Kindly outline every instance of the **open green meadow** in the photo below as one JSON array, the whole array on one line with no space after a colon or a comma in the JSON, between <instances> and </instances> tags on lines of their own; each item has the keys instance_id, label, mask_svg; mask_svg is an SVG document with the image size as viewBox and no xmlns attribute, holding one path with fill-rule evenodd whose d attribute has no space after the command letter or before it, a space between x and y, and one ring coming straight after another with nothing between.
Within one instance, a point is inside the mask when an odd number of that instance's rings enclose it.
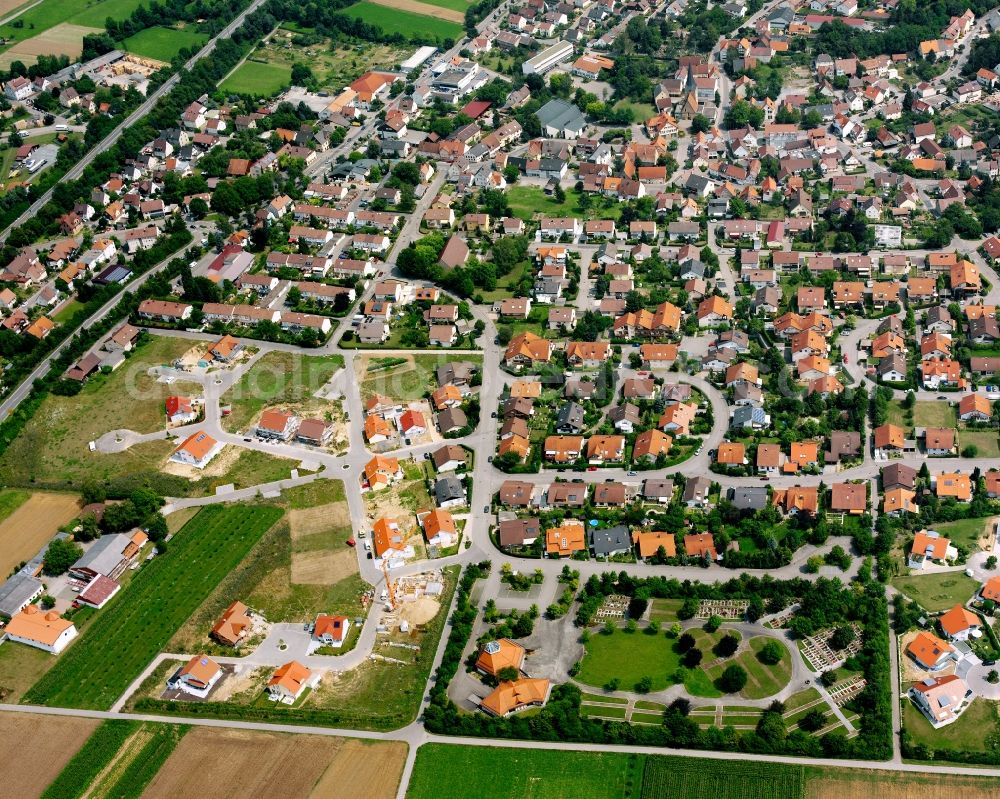
<instances>
[{"instance_id":1,"label":"open green meadow","mask_svg":"<svg viewBox=\"0 0 1000 799\"><path fill-rule=\"evenodd\" d=\"M970 599L979 587L980 583L960 572L942 572L944 573L918 574L893 579L892 583L894 587L928 611L934 612L947 610L957 604L963 604Z\"/></svg>"},{"instance_id":2,"label":"open green meadow","mask_svg":"<svg viewBox=\"0 0 1000 799\"><path fill-rule=\"evenodd\" d=\"M272 96L291 84L291 67L279 64L261 63L254 61L246 61L234 70L219 86L222 91L240 94Z\"/></svg>"},{"instance_id":3,"label":"open green meadow","mask_svg":"<svg viewBox=\"0 0 1000 799\"><path fill-rule=\"evenodd\" d=\"M256 542L282 515L281 509L264 505L217 506L205 507L171 540L166 552L143 566L130 583L97 617L24 698L27 703L98 709L108 709L220 581L237 567Z\"/></svg>"},{"instance_id":4,"label":"open green meadow","mask_svg":"<svg viewBox=\"0 0 1000 799\"><path fill-rule=\"evenodd\" d=\"M157 26L143 30L124 41L126 51L145 57L161 61L168 62L183 48L197 49L204 45L207 40L207 36L192 30L167 28Z\"/></svg>"},{"instance_id":5,"label":"open green meadow","mask_svg":"<svg viewBox=\"0 0 1000 799\"><path fill-rule=\"evenodd\" d=\"M456 39L462 35L463 29L461 25L450 21L412 13L362 0L344 9L341 13L379 27L387 33L398 33L403 35L442 39Z\"/></svg>"}]
</instances>

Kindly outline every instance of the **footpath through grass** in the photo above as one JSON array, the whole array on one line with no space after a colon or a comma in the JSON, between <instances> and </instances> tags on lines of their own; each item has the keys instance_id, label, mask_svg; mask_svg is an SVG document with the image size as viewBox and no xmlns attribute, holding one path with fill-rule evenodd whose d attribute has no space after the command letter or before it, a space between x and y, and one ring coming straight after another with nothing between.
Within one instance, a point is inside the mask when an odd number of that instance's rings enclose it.
<instances>
[{"instance_id":1,"label":"footpath through grass","mask_svg":"<svg viewBox=\"0 0 1000 799\"><path fill-rule=\"evenodd\" d=\"M233 505L229 506L209 506L200 511L170 542L166 552L144 566L131 582L100 614L74 644L60 656L56 665L24 696L25 703L107 710L222 579L236 568L257 541L283 515L280 508L264 505Z\"/></svg>"}]
</instances>

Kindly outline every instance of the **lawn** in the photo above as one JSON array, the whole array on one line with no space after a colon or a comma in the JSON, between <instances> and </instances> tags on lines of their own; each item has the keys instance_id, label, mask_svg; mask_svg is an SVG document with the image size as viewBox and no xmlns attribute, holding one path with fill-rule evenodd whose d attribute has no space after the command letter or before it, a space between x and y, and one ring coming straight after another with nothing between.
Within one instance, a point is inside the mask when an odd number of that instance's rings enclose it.
<instances>
[{"instance_id":1,"label":"lawn","mask_svg":"<svg viewBox=\"0 0 1000 799\"><path fill-rule=\"evenodd\" d=\"M908 430L909 426L906 420L906 412L899 400L892 400L888 403L887 416L887 423L902 427Z\"/></svg>"},{"instance_id":2,"label":"lawn","mask_svg":"<svg viewBox=\"0 0 1000 799\"><path fill-rule=\"evenodd\" d=\"M677 616L677 612L683 604L683 600L677 599L653 599L650 614L650 620L668 624L672 624L678 620Z\"/></svg>"},{"instance_id":3,"label":"lawn","mask_svg":"<svg viewBox=\"0 0 1000 799\"><path fill-rule=\"evenodd\" d=\"M634 685L647 676L652 679L652 691L664 690L669 684L669 677L679 668L681 656L676 650L676 642L662 633L652 634L641 630L633 633L617 630L609 635L603 632L592 634L585 647L586 651L577 679L585 684L602 687L616 677L621 690L633 690ZM721 695L703 668L685 670L685 686L690 693L700 696L716 697ZM690 632L695 638L695 646L702 649L706 663L714 658L710 650L724 632L711 634L694 628Z\"/></svg>"},{"instance_id":4,"label":"lawn","mask_svg":"<svg viewBox=\"0 0 1000 799\"><path fill-rule=\"evenodd\" d=\"M903 724L905 730L912 736L914 743L922 743L933 749L952 749L974 751L984 751L986 736L994 737L1000 728L996 705L983 699L976 699L962 714L958 720L937 730L934 729L923 715L909 699L904 699Z\"/></svg>"},{"instance_id":5,"label":"lawn","mask_svg":"<svg viewBox=\"0 0 1000 799\"><path fill-rule=\"evenodd\" d=\"M145 57L161 61L168 62L184 48L198 50L208 40L206 35L193 30L160 27L156 26L144 30L124 40L125 50Z\"/></svg>"},{"instance_id":6,"label":"lawn","mask_svg":"<svg viewBox=\"0 0 1000 799\"><path fill-rule=\"evenodd\" d=\"M223 80L219 87L224 92L261 96L273 96L291 84L291 67L279 64L263 63L248 60L235 69L232 73Z\"/></svg>"},{"instance_id":7,"label":"lawn","mask_svg":"<svg viewBox=\"0 0 1000 799\"><path fill-rule=\"evenodd\" d=\"M601 687L617 677L621 690L629 690L644 677L649 676L652 680L652 690L664 690L668 685L668 676L679 666L679 656L674 650L674 642L661 634L653 635L640 631L632 633L617 630L609 635L603 632L592 634L585 646L586 653L581 663L577 679L586 684Z\"/></svg>"},{"instance_id":8,"label":"lawn","mask_svg":"<svg viewBox=\"0 0 1000 799\"><path fill-rule=\"evenodd\" d=\"M52 320L58 324L64 324L70 320L76 312L84 307L84 304L75 299L71 299L63 305L61 309L52 316Z\"/></svg>"},{"instance_id":9,"label":"lawn","mask_svg":"<svg viewBox=\"0 0 1000 799\"><path fill-rule=\"evenodd\" d=\"M379 27L386 33L407 36L413 35L440 39L458 39L462 34L463 28L459 24L445 20L391 8L363 0L344 9L341 13Z\"/></svg>"},{"instance_id":10,"label":"lawn","mask_svg":"<svg viewBox=\"0 0 1000 799\"><path fill-rule=\"evenodd\" d=\"M254 545L280 517L281 509L265 505L237 504L209 506L200 511L171 541L167 552L145 565L134 578L59 659L56 665L28 693L24 700L30 703L97 709L108 709L222 579L236 568Z\"/></svg>"},{"instance_id":11,"label":"lawn","mask_svg":"<svg viewBox=\"0 0 1000 799\"><path fill-rule=\"evenodd\" d=\"M971 518L932 525L934 529L952 540L953 543L966 547L971 552L978 551L978 542L989 524L993 523L994 518Z\"/></svg>"},{"instance_id":12,"label":"lawn","mask_svg":"<svg viewBox=\"0 0 1000 799\"><path fill-rule=\"evenodd\" d=\"M979 583L961 572L946 572L926 575L916 574L904 577L897 577L892 582L893 586L920 605L926 610L932 612L947 610L957 604L963 604L979 589Z\"/></svg>"},{"instance_id":13,"label":"lawn","mask_svg":"<svg viewBox=\"0 0 1000 799\"><path fill-rule=\"evenodd\" d=\"M661 799L668 797L699 799L802 799L806 796L802 766L759 762L748 759L728 759L724 764L706 759L651 756L647 758L642 785L641 799Z\"/></svg>"},{"instance_id":14,"label":"lawn","mask_svg":"<svg viewBox=\"0 0 1000 799\"><path fill-rule=\"evenodd\" d=\"M155 441L135 446L122 453L106 454L89 451L88 443L115 429L127 428L143 434L164 428L163 401L170 394L201 391L198 386L180 381L167 385L146 374L149 367L170 362L191 347L191 341L164 337L151 337L136 349L121 367L109 375L94 375L75 397L51 395L45 398L22 432L0 457L0 483L9 485L62 488L73 487L87 479L112 480L123 477L148 481L163 494L176 496L190 492L190 482L181 478L160 474L155 467L174 448L168 441Z\"/></svg>"},{"instance_id":15,"label":"lawn","mask_svg":"<svg viewBox=\"0 0 1000 799\"><path fill-rule=\"evenodd\" d=\"M496 289L489 291L481 291L484 303L489 304L494 303L502 299L513 298L514 291L531 269L530 262L522 261L514 266L509 273L497 279Z\"/></svg>"},{"instance_id":16,"label":"lawn","mask_svg":"<svg viewBox=\"0 0 1000 799\"><path fill-rule=\"evenodd\" d=\"M942 401L917 401L913 409L914 427L940 427L951 428L955 427L956 421L955 409L949 403Z\"/></svg>"},{"instance_id":17,"label":"lawn","mask_svg":"<svg viewBox=\"0 0 1000 799\"><path fill-rule=\"evenodd\" d=\"M600 218L617 219L620 214L620 207L616 202L594 199L591 207L585 210L579 208L579 196L572 192L567 193L564 201L560 203L553 197L547 196L541 188L534 186L524 186L514 185L507 188L506 195L514 215L529 222L536 213L549 217L583 216L589 219Z\"/></svg>"},{"instance_id":18,"label":"lawn","mask_svg":"<svg viewBox=\"0 0 1000 799\"><path fill-rule=\"evenodd\" d=\"M266 406L304 403L324 386L344 363L342 356L307 356L289 352L268 352L245 373L239 382L223 395L220 402L231 406L231 412L224 422L225 428L231 431L242 430L253 422Z\"/></svg>"},{"instance_id":19,"label":"lawn","mask_svg":"<svg viewBox=\"0 0 1000 799\"><path fill-rule=\"evenodd\" d=\"M632 111L633 117L633 121L640 124L653 117L656 116L657 112L654 106L650 104L624 100L620 100L613 105L613 110L619 110L626 108Z\"/></svg>"},{"instance_id":20,"label":"lawn","mask_svg":"<svg viewBox=\"0 0 1000 799\"><path fill-rule=\"evenodd\" d=\"M977 431L961 430L958 437L960 450L972 444L977 449L976 458L1000 458L1000 439L996 431Z\"/></svg>"},{"instance_id":21,"label":"lawn","mask_svg":"<svg viewBox=\"0 0 1000 799\"><path fill-rule=\"evenodd\" d=\"M637 754L580 752L449 745L445 744L425 744L419 748L406 795L407 799L429 799L488 796L492 799L627 799L639 796L645 757Z\"/></svg>"},{"instance_id":22,"label":"lawn","mask_svg":"<svg viewBox=\"0 0 1000 799\"><path fill-rule=\"evenodd\" d=\"M759 660L758 654L771 638L767 636L756 636L749 641L749 648L737 655L735 659L729 658L706 670L713 683L730 664L737 663L748 673L748 680L745 688L739 694L749 699L760 699L776 694L787 684L791 674L791 658L786 649L782 660L775 666L766 665ZM715 656L706 651L706 662Z\"/></svg>"}]
</instances>

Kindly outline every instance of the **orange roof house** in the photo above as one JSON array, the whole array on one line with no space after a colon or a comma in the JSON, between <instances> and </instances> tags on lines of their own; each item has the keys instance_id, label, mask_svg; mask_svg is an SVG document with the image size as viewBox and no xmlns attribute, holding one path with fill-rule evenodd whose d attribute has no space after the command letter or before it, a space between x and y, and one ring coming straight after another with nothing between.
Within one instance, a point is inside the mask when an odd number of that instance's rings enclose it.
<instances>
[{"instance_id":1,"label":"orange roof house","mask_svg":"<svg viewBox=\"0 0 1000 799\"><path fill-rule=\"evenodd\" d=\"M458 532L455 520L451 513L446 510L436 509L426 514L422 519L422 523L426 538L430 542L435 543L435 539L445 546L457 539Z\"/></svg>"},{"instance_id":2,"label":"orange roof house","mask_svg":"<svg viewBox=\"0 0 1000 799\"><path fill-rule=\"evenodd\" d=\"M680 435L687 435L690 431L690 424L694 419L698 409L698 405L685 403L677 403L666 408L658 421L658 428L668 432L675 432Z\"/></svg>"},{"instance_id":3,"label":"orange roof house","mask_svg":"<svg viewBox=\"0 0 1000 799\"><path fill-rule=\"evenodd\" d=\"M267 685L268 692L274 697L287 703L293 702L300 697L303 692L312 685L314 672L297 661L290 661L275 670Z\"/></svg>"},{"instance_id":4,"label":"orange roof house","mask_svg":"<svg viewBox=\"0 0 1000 799\"><path fill-rule=\"evenodd\" d=\"M904 433L903 428L887 423L874 429L873 433L874 437L874 446L878 449L902 449L904 445Z\"/></svg>"},{"instance_id":5,"label":"orange roof house","mask_svg":"<svg viewBox=\"0 0 1000 799\"><path fill-rule=\"evenodd\" d=\"M184 440L174 451L171 458L180 462L200 468L204 467L214 455L220 443L203 431L197 431Z\"/></svg>"},{"instance_id":6,"label":"orange roof house","mask_svg":"<svg viewBox=\"0 0 1000 799\"><path fill-rule=\"evenodd\" d=\"M590 461L612 462L620 461L624 458L625 446L625 437L620 435L594 435L587 442L587 456Z\"/></svg>"},{"instance_id":7,"label":"orange roof house","mask_svg":"<svg viewBox=\"0 0 1000 799\"><path fill-rule=\"evenodd\" d=\"M209 690L222 674L222 669L215 661L204 655L196 655L190 659L178 674L178 680L185 685L194 690L200 692Z\"/></svg>"},{"instance_id":8,"label":"orange roof house","mask_svg":"<svg viewBox=\"0 0 1000 799\"><path fill-rule=\"evenodd\" d=\"M252 628L252 620L248 614L248 607L240 601L234 601L224 612L219 620L213 627L211 631L211 636L224 645L235 647L242 641Z\"/></svg>"},{"instance_id":9,"label":"orange roof house","mask_svg":"<svg viewBox=\"0 0 1000 799\"><path fill-rule=\"evenodd\" d=\"M988 600L996 602L1000 602L1000 576L996 576L991 578L984 584L980 590L980 595L984 600Z\"/></svg>"},{"instance_id":10,"label":"orange roof house","mask_svg":"<svg viewBox=\"0 0 1000 799\"><path fill-rule=\"evenodd\" d=\"M396 79L395 75L377 72L367 72L350 84L349 88L356 92L357 98L361 103L370 103L373 99Z\"/></svg>"},{"instance_id":11,"label":"orange roof house","mask_svg":"<svg viewBox=\"0 0 1000 799\"><path fill-rule=\"evenodd\" d=\"M859 515L864 513L867 507L867 494L866 483L836 483L831 486L830 510L836 513L846 513L854 515Z\"/></svg>"},{"instance_id":12,"label":"orange roof house","mask_svg":"<svg viewBox=\"0 0 1000 799\"><path fill-rule=\"evenodd\" d=\"M581 522L567 519L559 527L546 530L546 554L551 555L558 555L562 557L569 557L572 553L585 550L585 534L584 527Z\"/></svg>"},{"instance_id":13,"label":"orange roof house","mask_svg":"<svg viewBox=\"0 0 1000 799\"><path fill-rule=\"evenodd\" d=\"M504 356L504 362L509 366L519 366L530 365L536 362L549 362L551 351L550 342L528 331L527 331L514 337L507 346Z\"/></svg>"},{"instance_id":14,"label":"orange roof house","mask_svg":"<svg viewBox=\"0 0 1000 799\"><path fill-rule=\"evenodd\" d=\"M380 518L373 523L372 534L372 542L376 558L381 558L391 550L401 553L405 551L406 547L405 536L398 523L391 519L385 518Z\"/></svg>"},{"instance_id":15,"label":"orange roof house","mask_svg":"<svg viewBox=\"0 0 1000 799\"><path fill-rule=\"evenodd\" d=\"M519 711L533 707L543 706L547 701L550 689L549 680L541 678L524 678L511 682L503 682L491 693L481 701L480 706L482 710L490 715L501 717L506 717Z\"/></svg>"},{"instance_id":16,"label":"orange roof house","mask_svg":"<svg viewBox=\"0 0 1000 799\"><path fill-rule=\"evenodd\" d=\"M915 534L914 540L912 545L909 560L912 568L915 564L921 565L926 561L943 561L947 558L950 540L933 531L921 530Z\"/></svg>"},{"instance_id":17,"label":"orange roof house","mask_svg":"<svg viewBox=\"0 0 1000 799\"><path fill-rule=\"evenodd\" d=\"M906 652L917 664L928 670L939 670L953 657L955 650L953 646L929 632L920 631L907 647Z\"/></svg>"},{"instance_id":18,"label":"orange roof house","mask_svg":"<svg viewBox=\"0 0 1000 799\"><path fill-rule=\"evenodd\" d=\"M373 414L366 417L364 425L364 432L366 440L374 443L383 441L389 438L393 435L393 428L385 419L377 415Z\"/></svg>"},{"instance_id":19,"label":"orange roof house","mask_svg":"<svg viewBox=\"0 0 1000 799\"><path fill-rule=\"evenodd\" d=\"M483 646L476 661L476 669L482 673L496 677L504 668L513 668L520 671L525 657L525 649L519 644L511 640L505 638L497 640L490 641Z\"/></svg>"},{"instance_id":20,"label":"orange roof house","mask_svg":"<svg viewBox=\"0 0 1000 799\"><path fill-rule=\"evenodd\" d=\"M717 555L713 536L709 533L701 533L699 534L689 534L684 536L684 549L687 556L697 558L705 558L706 556L712 560L717 560Z\"/></svg>"},{"instance_id":21,"label":"orange roof house","mask_svg":"<svg viewBox=\"0 0 1000 799\"><path fill-rule=\"evenodd\" d=\"M799 468L803 468L818 465L819 461L819 447L818 442L812 441L805 441L803 442L792 442L790 445L790 454L787 461L794 463Z\"/></svg>"},{"instance_id":22,"label":"orange roof house","mask_svg":"<svg viewBox=\"0 0 1000 799\"><path fill-rule=\"evenodd\" d=\"M910 513L916 513L919 509L915 501L916 495L914 491L905 488L899 487L884 492L883 497L883 513L889 514Z\"/></svg>"},{"instance_id":23,"label":"orange roof house","mask_svg":"<svg viewBox=\"0 0 1000 799\"><path fill-rule=\"evenodd\" d=\"M585 438L579 436L553 435L546 437L543 443L545 459L558 463L566 463L577 460L583 451Z\"/></svg>"},{"instance_id":24,"label":"orange roof house","mask_svg":"<svg viewBox=\"0 0 1000 799\"><path fill-rule=\"evenodd\" d=\"M785 513L794 512L815 515L818 509L819 498L817 486L792 486L785 490L775 490L772 501L777 506L782 507Z\"/></svg>"},{"instance_id":25,"label":"orange roof house","mask_svg":"<svg viewBox=\"0 0 1000 799\"><path fill-rule=\"evenodd\" d=\"M734 442L724 442L719 444L716 457L716 463L720 465L743 465L746 460L746 455L744 443Z\"/></svg>"},{"instance_id":26,"label":"orange roof house","mask_svg":"<svg viewBox=\"0 0 1000 799\"><path fill-rule=\"evenodd\" d=\"M676 557L676 540L673 534L660 531L643 531L635 530L632 535L633 543L636 544L639 556L644 559L655 556L662 546L667 557Z\"/></svg>"},{"instance_id":27,"label":"orange roof house","mask_svg":"<svg viewBox=\"0 0 1000 799\"><path fill-rule=\"evenodd\" d=\"M980 630L982 623L980 618L962 605L958 604L939 617L939 622L944 633L951 640L964 640L968 638L971 632Z\"/></svg>"},{"instance_id":28,"label":"orange roof house","mask_svg":"<svg viewBox=\"0 0 1000 799\"><path fill-rule=\"evenodd\" d=\"M935 481L936 495L941 498L951 497L964 502L971 500L972 496L972 488L969 475L960 473L942 473L937 475Z\"/></svg>"},{"instance_id":29,"label":"orange roof house","mask_svg":"<svg viewBox=\"0 0 1000 799\"><path fill-rule=\"evenodd\" d=\"M522 462L530 455L531 447L530 440L518 434L513 434L501 440L498 446L498 455L502 457L508 453L513 452Z\"/></svg>"},{"instance_id":30,"label":"orange roof house","mask_svg":"<svg viewBox=\"0 0 1000 799\"><path fill-rule=\"evenodd\" d=\"M633 459L637 461L648 458L656 459L659 455L668 453L673 441L672 437L656 429L651 429L641 433L636 437L633 448Z\"/></svg>"},{"instance_id":31,"label":"orange roof house","mask_svg":"<svg viewBox=\"0 0 1000 799\"><path fill-rule=\"evenodd\" d=\"M337 615L321 614L316 617L313 627L312 637L315 640L338 647L346 640L351 624L349 619L345 616Z\"/></svg>"},{"instance_id":32,"label":"orange roof house","mask_svg":"<svg viewBox=\"0 0 1000 799\"><path fill-rule=\"evenodd\" d=\"M393 482L402 478L402 471L397 458L385 456L375 455L365 466L364 472L370 488L374 490L387 487Z\"/></svg>"}]
</instances>

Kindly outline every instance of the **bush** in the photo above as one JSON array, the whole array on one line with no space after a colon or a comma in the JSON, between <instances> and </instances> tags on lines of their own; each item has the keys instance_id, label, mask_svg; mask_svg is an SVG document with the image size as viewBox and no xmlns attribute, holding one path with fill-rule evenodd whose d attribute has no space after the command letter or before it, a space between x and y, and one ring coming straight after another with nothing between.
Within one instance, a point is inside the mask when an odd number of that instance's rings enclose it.
<instances>
[{"instance_id":1,"label":"bush","mask_svg":"<svg viewBox=\"0 0 1000 799\"><path fill-rule=\"evenodd\" d=\"M718 615L713 615L707 619L703 627L707 632L712 633L718 630L723 620Z\"/></svg>"},{"instance_id":2,"label":"bush","mask_svg":"<svg viewBox=\"0 0 1000 799\"><path fill-rule=\"evenodd\" d=\"M730 657L737 651L739 644L739 638L735 635L731 634L727 634L717 643L713 650L716 655L720 657Z\"/></svg>"},{"instance_id":3,"label":"bush","mask_svg":"<svg viewBox=\"0 0 1000 799\"><path fill-rule=\"evenodd\" d=\"M836 628L829 641L831 648L838 651L843 650L855 640L856 635L853 628L848 625L843 625Z\"/></svg>"},{"instance_id":4,"label":"bush","mask_svg":"<svg viewBox=\"0 0 1000 799\"><path fill-rule=\"evenodd\" d=\"M784 650L783 646L777 641L769 641L764 646L758 655L758 659L763 663L769 665L777 665L781 660L783 656Z\"/></svg>"},{"instance_id":5,"label":"bush","mask_svg":"<svg viewBox=\"0 0 1000 799\"><path fill-rule=\"evenodd\" d=\"M679 638L677 644L677 648L679 652L686 652L693 648L695 644L695 638L689 633L683 633Z\"/></svg>"},{"instance_id":6,"label":"bush","mask_svg":"<svg viewBox=\"0 0 1000 799\"><path fill-rule=\"evenodd\" d=\"M835 671L825 671L820 676L820 681L824 687L828 688L834 685L837 681L837 677Z\"/></svg>"},{"instance_id":7,"label":"bush","mask_svg":"<svg viewBox=\"0 0 1000 799\"><path fill-rule=\"evenodd\" d=\"M732 664L724 670L718 681L718 685L719 689L727 693L737 693L743 689L747 683L748 677L747 672L740 666L736 664Z\"/></svg>"},{"instance_id":8,"label":"bush","mask_svg":"<svg viewBox=\"0 0 1000 799\"><path fill-rule=\"evenodd\" d=\"M805 716L800 719L798 726L803 730L807 732L815 732L823 728L826 723L825 713L817 707L808 712Z\"/></svg>"},{"instance_id":9,"label":"bush","mask_svg":"<svg viewBox=\"0 0 1000 799\"><path fill-rule=\"evenodd\" d=\"M685 652L682 663L687 668L695 668L703 661L703 654L701 650L697 648L693 648Z\"/></svg>"},{"instance_id":10,"label":"bush","mask_svg":"<svg viewBox=\"0 0 1000 799\"><path fill-rule=\"evenodd\" d=\"M647 693L652 690L652 678L647 675L641 678L635 685L635 690L640 693Z\"/></svg>"}]
</instances>

